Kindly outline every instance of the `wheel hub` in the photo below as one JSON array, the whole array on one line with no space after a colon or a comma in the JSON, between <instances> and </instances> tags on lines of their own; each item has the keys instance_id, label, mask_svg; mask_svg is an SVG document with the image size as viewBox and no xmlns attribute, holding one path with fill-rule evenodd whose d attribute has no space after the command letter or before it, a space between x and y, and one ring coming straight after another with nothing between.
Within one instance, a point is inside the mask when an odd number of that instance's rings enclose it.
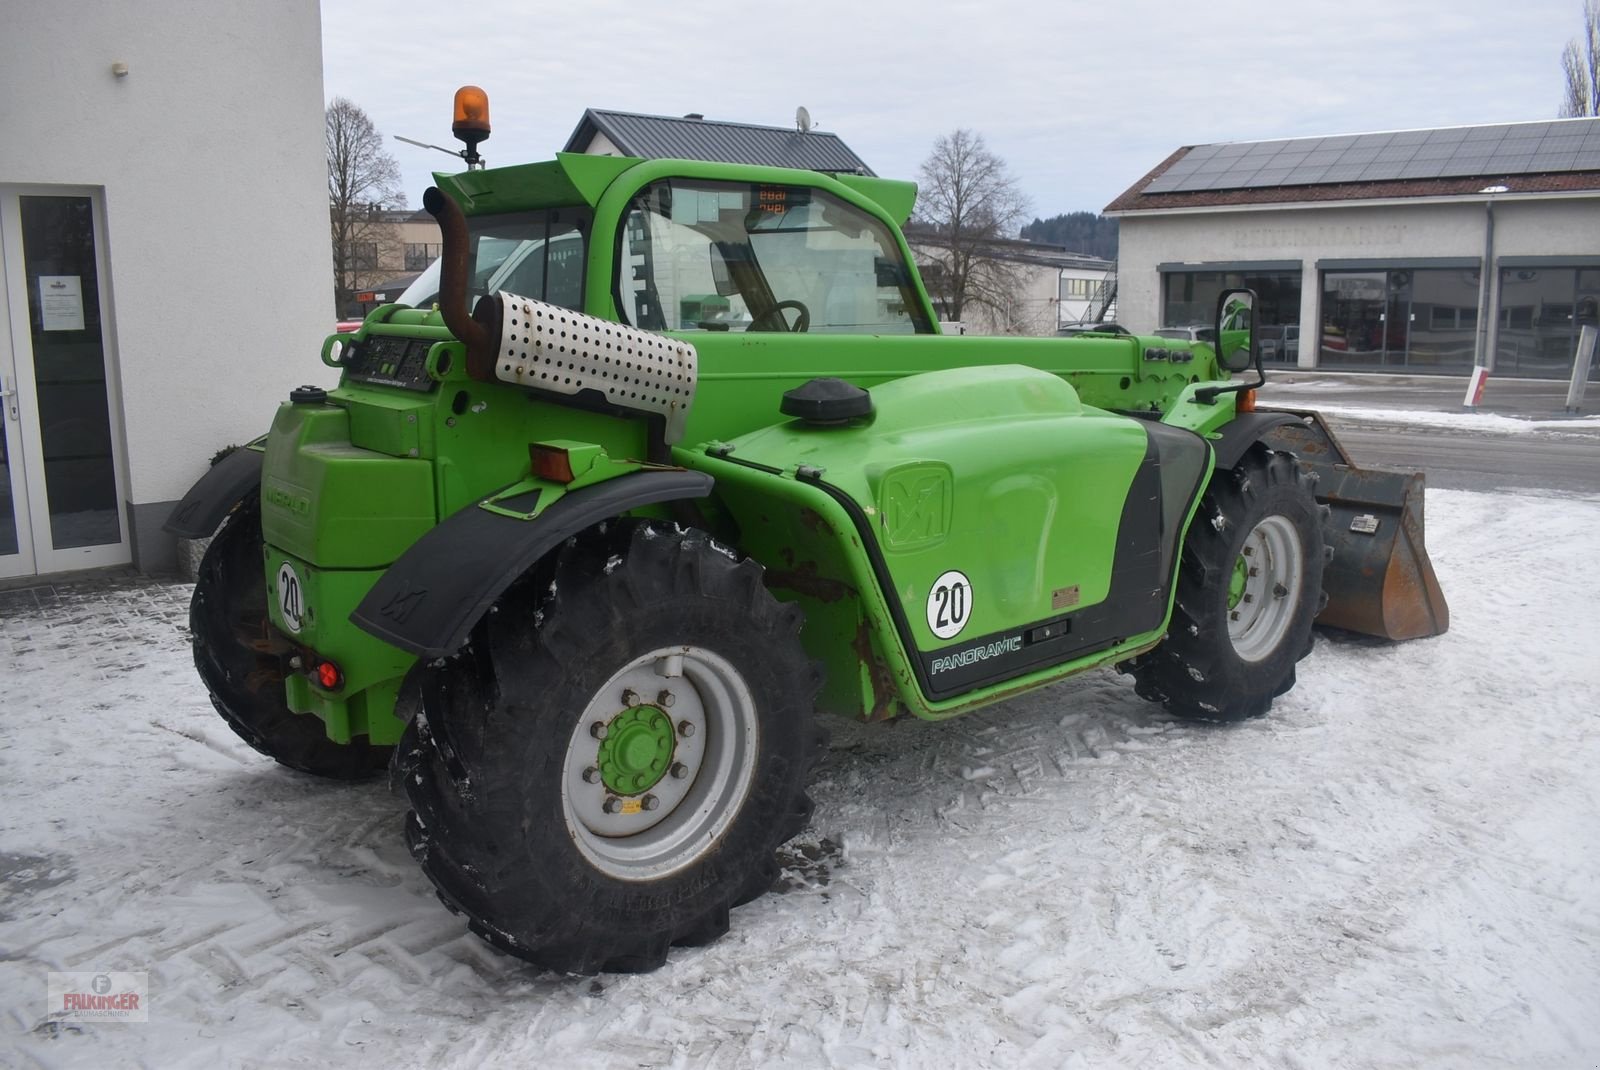
<instances>
[{"instance_id":1,"label":"wheel hub","mask_svg":"<svg viewBox=\"0 0 1600 1070\"><path fill-rule=\"evenodd\" d=\"M1228 602L1229 610L1237 609L1245 593L1249 574L1249 565L1247 559L1242 554L1236 558L1230 580Z\"/></svg>"},{"instance_id":2,"label":"wheel hub","mask_svg":"<svg viewBox=\"0 0 1600 1070\"><path fill-rule=\"evenodd\" d=\"M684 867L714 845L742 807L753 776L758 736L754 701L741 673L722 656L701 647L681 646L654 650L629 661L600 686L575 723L561 769L563 814L575 844L596 869L622 880L650 880Z\"/></svg>"},{"instance_id":3,"label":"wheel hub","mask_svg":"<svg viewBox=\"0 0 1600 1070\"><path fill-rule=\"evenodd\" d=\"M1230 576L1228 599L1228 632L1236 653L1245 661L1258 662L1272 655L1289 632L1304 581L1305 566L1303 546L1292 523L1280 514L1266 516L1248 533Z\"/></svg>"},{"instance_id":4,"label":"wheel hub","mask_svg":"<svg viewBox=\"0 0 1600 1070\"><path fill-rule=\"evenodd\" d=\"M620 712L607 726L607 734L598 747L597 763L605 788L619 795L632 795L646 791L657 784L669 769L676 740L672 719L656 706L640 705Z\"/></svg>"}]
</instances>

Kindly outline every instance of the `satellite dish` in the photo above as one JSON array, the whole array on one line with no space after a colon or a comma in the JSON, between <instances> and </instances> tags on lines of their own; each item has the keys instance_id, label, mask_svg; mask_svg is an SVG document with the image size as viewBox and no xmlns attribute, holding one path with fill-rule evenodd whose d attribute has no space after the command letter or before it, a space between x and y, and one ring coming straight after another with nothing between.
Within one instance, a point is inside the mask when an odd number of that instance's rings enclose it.
<instances>
[{"instance_id":1,"label":"satellite dish","mask_svg":"<svg viewBox=\"0 0 1600 1070\"><path fill-rule=\"evenodd\" d=\"M803 105L797 108L795 119L797 128L800 132L805 133L810 131L812 127L812 121L809 112Z\"/></svg>"}]
</instances>

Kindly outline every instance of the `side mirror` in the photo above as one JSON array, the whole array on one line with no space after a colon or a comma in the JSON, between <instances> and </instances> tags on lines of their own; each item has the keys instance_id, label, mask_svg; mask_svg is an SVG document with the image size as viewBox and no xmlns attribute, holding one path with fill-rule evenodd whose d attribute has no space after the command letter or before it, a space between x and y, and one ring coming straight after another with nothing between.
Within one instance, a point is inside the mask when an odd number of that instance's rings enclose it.
<instances>
[{"instance_id":1,"label":"side mirror","mask_svg":"<svg viewBox=\"0 0 1600 1070\"><path fill-rule=\"evenodd\" d=\"M1256 362L1256 319L1254 310L1256 295L1250 289L1228 289L1219 296L1216 313L1215 341L1218 361L1229 372L1245 371Z\"/></svg>"}]
</instances>

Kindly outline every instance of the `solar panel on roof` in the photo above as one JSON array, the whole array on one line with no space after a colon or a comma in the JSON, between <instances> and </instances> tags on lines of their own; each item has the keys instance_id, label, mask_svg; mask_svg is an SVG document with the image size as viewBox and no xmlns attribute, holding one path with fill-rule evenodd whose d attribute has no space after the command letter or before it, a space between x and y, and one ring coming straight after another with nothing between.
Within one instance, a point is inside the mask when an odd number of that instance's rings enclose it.
<instances>
[{"instance_id":1,"label":"solar panel on roof","mask_svg":"<svg viewBox=\"0 0 1600 1070\"><path fill-rule=\"evenodd\" d=\"M1363 181L1544 173L1554 171L1600 169L1600 118L1240 143L1223 143L1194 147L1142 190L1154 193Z\"/></svg>"}]
</instances>

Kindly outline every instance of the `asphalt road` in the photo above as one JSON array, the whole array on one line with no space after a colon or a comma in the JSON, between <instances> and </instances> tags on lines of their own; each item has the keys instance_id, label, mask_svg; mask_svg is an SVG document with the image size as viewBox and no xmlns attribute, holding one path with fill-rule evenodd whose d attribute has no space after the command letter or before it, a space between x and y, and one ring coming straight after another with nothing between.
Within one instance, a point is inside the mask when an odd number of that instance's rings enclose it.
<instances>
[{"instance_id":1,"label":"asphalt road","mask_svg":"<svg viewBox=\"0 0 1600 1070\"><path fill-rule=\"evenodd\" d=\"M1508 434L1502 430L1411 425L1399 411L1393 418L1361 417L1328 413L1328 421L1358 464L1424 470L1430 487L1487 491L1532 490L1562 494L1600 495L1600 427L1576 421L1564 427L1567 383L1531 380L1491 379L1481 412L1540 422L1537 428ZM1365 375L1296 371L1269 373L1269 385L1261 390L1262 404L1314 409L1329 406L1364 409L1463 413L1464 377ZM1580 406L1584 415L1600 414L1600 383L1590 383Z\"/></svg>"},{"instance_id":2,"label":"asphalt road","mask_svg":"<svg viewBox=\"0 0 1600 1070\"><path fill-rule=\"evenodd\" d=\"M1532 489L1571 494L1600 495L1600 435L1530 434L1508 435L1476 434L1392 425L1354 424L1333 416L1329 421L1357 464L1424 470L1428 487L1487 491Z\"/></svg>"}]
</instances>

